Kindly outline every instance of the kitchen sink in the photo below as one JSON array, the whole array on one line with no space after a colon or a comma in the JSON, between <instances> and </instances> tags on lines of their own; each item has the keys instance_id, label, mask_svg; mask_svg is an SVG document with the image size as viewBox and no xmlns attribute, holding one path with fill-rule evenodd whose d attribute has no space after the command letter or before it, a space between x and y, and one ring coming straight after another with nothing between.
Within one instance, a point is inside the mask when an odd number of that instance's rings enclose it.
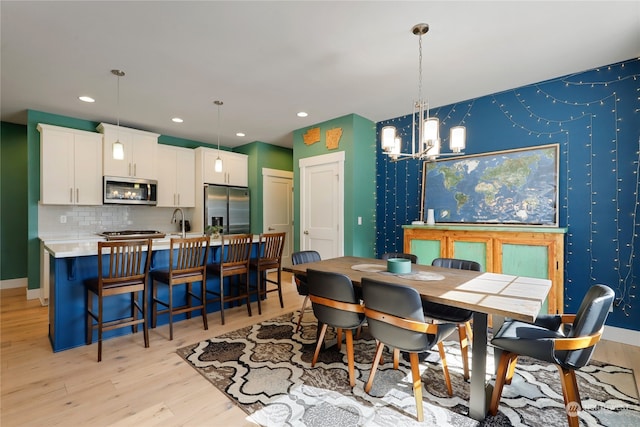
<instances>
[{"instance_id":1,"label":"kitchen sink","mask_svg":"<svg viewBox=\"0 0 640 427\"><path fill-rule=\"evenodd\" d=\"M159 231L151 230L124 230L120 231L106 231L97 234L103 237L107 240L123 240L128 239L151 238L165 238L165 233Z\"/></svg>"}]
</instances>

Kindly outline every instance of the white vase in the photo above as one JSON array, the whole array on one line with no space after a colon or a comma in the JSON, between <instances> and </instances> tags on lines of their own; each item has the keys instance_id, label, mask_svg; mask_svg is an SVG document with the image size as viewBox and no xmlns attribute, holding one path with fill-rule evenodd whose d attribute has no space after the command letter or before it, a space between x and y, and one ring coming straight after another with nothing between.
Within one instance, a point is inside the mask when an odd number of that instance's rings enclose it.
<instances>
[{"instance_id":1,"label":"white vase","mask_svg":"<svg viewBox=\"0 0 640 427\"><path fill-rule=\"evenodd\" d=\"M428 209L427 214L427 225L433 225L435 224L435 220L434 209Z\"/></svg>"}]
</instances>

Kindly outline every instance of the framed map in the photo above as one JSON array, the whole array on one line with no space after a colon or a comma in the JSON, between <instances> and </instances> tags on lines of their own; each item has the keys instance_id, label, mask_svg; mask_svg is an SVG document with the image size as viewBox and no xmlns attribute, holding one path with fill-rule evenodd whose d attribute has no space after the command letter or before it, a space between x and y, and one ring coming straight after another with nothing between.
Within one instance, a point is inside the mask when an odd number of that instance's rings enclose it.
<instances>
[{"instance_id":1,"label":"framed map","mask_svg":"<svg viewBox=\"0 0 640 427\"><path fill-rule=\"evenodd\" d=\"M442 159L423 164L423 213L430 209L434 209L436 223L473 223L558 226L558 189L559 181L558 158L558 143L522 149L496 152Z\"/></svg>"}]
</instances>

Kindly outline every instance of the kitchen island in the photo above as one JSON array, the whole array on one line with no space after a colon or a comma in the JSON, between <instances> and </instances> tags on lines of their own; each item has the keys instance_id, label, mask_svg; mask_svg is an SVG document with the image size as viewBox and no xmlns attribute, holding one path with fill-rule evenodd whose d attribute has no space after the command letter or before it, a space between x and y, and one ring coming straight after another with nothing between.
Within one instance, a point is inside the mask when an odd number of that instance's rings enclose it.
<instances>
[{"instance_id":1,"label":"kitchen island","mask_svg":"<svg viewBox=\"0 0 640 427\"><path fill-rule=\"evenodd\" d=\"M63 240L41 240L44 253L47 254L49 269L44 273L48 275L49 289L48 295L49 303L49 336L54 352L65 350L84 345L86 337L86 297L83 280L97 275L98 253L97 243L106 239L95 236L89 236L85 239ZM168 235L163 238L153 238L150 269L167 268L169 262L170 237L180 237L176 235ZM119 298L128 298L128 296L109 297L105 302L104 312L107 317L124 317L128 311L129 303L120 303ZM220 258L221 238L212 238L208 262L213 262ZM131 328L122 328L104 332L104 339L131 333ZM184 292L179 292L174 295L174 304L179 305L184 303ZM207 312L220 311L219 303L207 304ZM210 276L208 282L211 289L218 285L219 278ZM259 236L255 235L253 242L252 257L256 256ZM168 324L168 314L158 316L158 325ZM167 297L168 287L159 288L161 298ZM173 318L178 321L186 318L186 313ZM194 283L194 291L199 292L200 283ZM193 237L202 235L190 233L186 237ZM253 272L249 280L255 280Z\"/></svg>"}]
</instances>

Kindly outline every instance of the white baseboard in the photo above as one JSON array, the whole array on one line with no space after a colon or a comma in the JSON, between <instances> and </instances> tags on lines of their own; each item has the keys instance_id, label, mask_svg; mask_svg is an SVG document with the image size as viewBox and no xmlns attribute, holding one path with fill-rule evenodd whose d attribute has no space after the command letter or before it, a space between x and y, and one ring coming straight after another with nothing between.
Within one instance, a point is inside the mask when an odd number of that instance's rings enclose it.
<instances>
[{"instance_id":1,"label":"white baseboard","mask_svg":"<svg viewBox=\"0 0 640 427\"><path fill-rule=\"evenodd\" d=\"M28 284L28 279L26 278L18 278L16 279L0 280L0 289L7 289L18 288L22 287L23 288L27 288Z\"/></svg>"},{"instance_id":2,"label":"white baseboard","mask_svg":"<svg viewBox=\"0 0 640 427\"><path fill-rule=\"evenodd\" d=\"M640 340L640 331L638 331L627 329L610 326L605 326L603 334L602 339L626 344L635 346L639 346Z\"/></svg>"}]
</instances>

